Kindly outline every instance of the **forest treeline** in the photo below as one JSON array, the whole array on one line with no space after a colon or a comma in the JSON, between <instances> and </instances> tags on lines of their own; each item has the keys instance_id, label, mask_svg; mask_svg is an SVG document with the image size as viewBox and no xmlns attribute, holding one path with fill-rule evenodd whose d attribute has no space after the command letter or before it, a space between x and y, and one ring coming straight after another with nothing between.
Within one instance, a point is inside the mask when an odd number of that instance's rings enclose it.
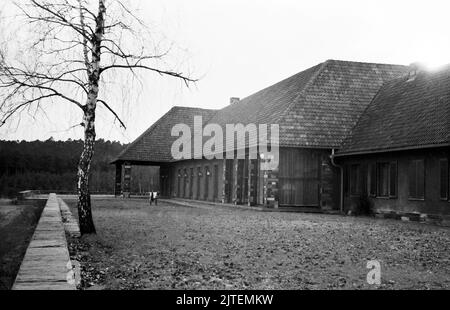
<instances>
[{"instance_id":1,"label":"forest treeline","mask_svg":"<svg viewBox=\"0 0 450 310\"><path fill-rule=\"evenodd\" d=\"M23 141L0 141L0 196L14 196L22 190L35 190L76 193L77 166L83 145L83 140L56 141L50 140L29 142ZM117 142L106 141L100 138L96 143L91 169L90 189L92 193L114 193L115 166L109 163L127 146ZM132 176L136 175L131 185L136 192L148 190L157 180L154 174L156 169L134 169Z\"/></svg>"}]
</instances>

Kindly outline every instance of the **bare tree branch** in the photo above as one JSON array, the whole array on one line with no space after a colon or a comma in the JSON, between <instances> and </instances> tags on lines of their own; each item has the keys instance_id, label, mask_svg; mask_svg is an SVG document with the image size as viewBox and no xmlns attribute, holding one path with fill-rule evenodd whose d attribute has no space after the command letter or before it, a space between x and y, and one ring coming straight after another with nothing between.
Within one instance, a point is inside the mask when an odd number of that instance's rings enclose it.
<instances>
[{"instance_id":1,"label":"bare tree branch","mask_svg":"<svg viewBox=\"0 0 450 310\"><path fill-rule=\"evenodd\" d=\"M117 114L104 100L98 99L97 98L97 102L99 102L103 104L115 117L119 122L124 129L126 129L126 127L124 123Z\"/></svg>"},{"instance_id":2,"label":"bare tree branch","mask_svg":"<svg viewBox=\"0 0 450 310\"><path fill-rule=\"evenodd\" d=\"M139 69L143 69L155 72L162 76L165 75L174 77L183 80L186 86L189 87L189 83L193 83L199 81L196 79L190 78L186 76L182 73L171 71L162 70L143 65L135 64L131 64L129 65L112 65L101 68L102 73L107 70L114 69L126 69L130 70L138 68Z\"/></svg>"},{"instance_id":3,"label":"bare tree branch","mask_svg":"<svg viewBox=\"0 0 450 310\"><path fill-rule=\"evenodd\" d=\"M94 233L95 229L92 219L89 190L89 174L96 137L96 124L97 104L101 103L126 130L125 124L113 108L112 100L123 102L114 95L122 90L122 96L126 98L123 92L132 92L133 86L128 80L131 73L131 81L142 84L141 73L150 72L182 80L187 87L198 80L185 74L170 62L169 55L172 50L172 44L168 48L162 44L152 42L150 30L143 20L138 17L135 10L131 9L120 0L28 0L15 3L25 20L21 25L28 30L29 40L17 35L21 45L13 54L0 50L0 127L24 110L32 111L43 110L44 103L56 104L64 101L81 109L84 134L84 144L78 167L78 209L80 229L82 233Z\"/></svg>"}]
</instances>

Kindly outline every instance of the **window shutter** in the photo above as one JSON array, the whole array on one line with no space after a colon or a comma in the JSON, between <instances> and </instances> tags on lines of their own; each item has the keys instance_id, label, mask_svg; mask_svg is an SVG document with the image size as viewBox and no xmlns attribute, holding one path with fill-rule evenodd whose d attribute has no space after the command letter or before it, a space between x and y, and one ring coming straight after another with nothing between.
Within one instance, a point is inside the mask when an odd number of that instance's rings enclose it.
<instances>
[{"instance_id":1,"label":"window shutter","mask_svg":"<svg viewBox=\"0 0 450 310\"><path fill-rule=\"evenodd\" d=\"M375 197L377 194L377 175L376 163L371 163L369 166L369 195L373 197Z\"/></svg>"},{"instance_id":2,"label":"window shutter","mask_svg":"<svg viewBox=\"0 0 450 310\"><path fill-rule=\"evenodd\" d=\"M348 196L349 190L349 171L348 165L345 165L343 171L344 189L344 195L347 196Z\"/></svg>"},{"instance_id":3,"label":"window shutter","mask_svg":"<svg viewBox=\"0 0 450 310\"><path fill-rule=\"evenodd\" d=\"M417 198L422 199L424 198L425 186L425 179L424 160L418 160L417 163L417 173L416 171L417 179Z\"/></svg>"},{"instance_id":4,"label":"window shutter","mask_svg":"<svg viewBox=\"0 0 450 310\"><path fill-rule=\"evenodd\" d=\"M389 190L389 196L392 197L397 197L397 162L391 162L390 164L389 171L390 175L389 184L390 189Z\"/></svg>"},{"instance_id":5,"label":"window shutter","mask_svg":"<svg viewBox=\"0 0 450 310\"><path fill-rule=\"evenodd\" d=\"M448 159L441 159L440 162L440 199L446 200L450 197L448 197L449 183L449 178Z\"/></svg>"},{"instance_id":6,"label":"window shutter","mask_svg":"<svg viewBox=\"0 0 450 310\"><path fill-rule=\"evenodd\" d=\"M360 181L360 166L357 164L353 164L350 168L350 194L353 195L357 195L361 193L360 188L361 190Z\"/></svg>"}]
</instances>

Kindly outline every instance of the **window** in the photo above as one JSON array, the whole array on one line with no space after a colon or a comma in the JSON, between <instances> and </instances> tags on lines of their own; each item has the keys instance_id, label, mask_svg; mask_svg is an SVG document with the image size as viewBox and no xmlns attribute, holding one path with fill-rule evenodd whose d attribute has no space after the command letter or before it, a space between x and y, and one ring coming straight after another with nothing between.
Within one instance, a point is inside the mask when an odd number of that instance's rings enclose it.
<instances>
[{"instance_id":1,"label":"window","mask_svg":"<svg viewBox=\"0 0 450 310\"><path fill-rule=\"evenodd\" d=\"M374 197L397 198L398 185L397 174L397 164L396 160L391 162L386 162L370 163L368 167L368 187L369 197Z\"/></svg>"},{"instance_id":2,"label":"window","mask_svg":"<svg viewBox=\"0 0 450 310\"><path fill-rule=\"evenodd\" d=\"M411 160L409 164L409 171L408 175L409 187L409 198L414 199L424 199L425 185L425 171L424 162L423 158L418 160Z\"/></svg>"},{"instance_id":3,"label":"window","mask_svg":"<svg viewBox=\"0 0 450 310\"><path fill-rule=\"evenodd\" d=\"M376 175L377 171L377 167L375 163L370 163L369 166L368 185L369 185L368 188L369 196L374 197L377 195L377 177Z\"/></svg>"},{"instance_id":4,"label":"window","mask_svg":"<svg viewBox=\"0 0 450 310\"><path fill-rule=\"evenodd\" d=\"M440 162L440 199L444 200L448 200L449 198L449 174L448 159L441 159Z\"/></svg>"},{"instance_id":5,"label":"window","mask_svg":"<svg viewBox=\"0 0 450 310\"><path fill-rule=\"evenodd\" d=\"M360 188L360 165L356 164L352 164L350 168L350 194L353 195L357 195L361 193Z\"/></svg>"}]
</instances>

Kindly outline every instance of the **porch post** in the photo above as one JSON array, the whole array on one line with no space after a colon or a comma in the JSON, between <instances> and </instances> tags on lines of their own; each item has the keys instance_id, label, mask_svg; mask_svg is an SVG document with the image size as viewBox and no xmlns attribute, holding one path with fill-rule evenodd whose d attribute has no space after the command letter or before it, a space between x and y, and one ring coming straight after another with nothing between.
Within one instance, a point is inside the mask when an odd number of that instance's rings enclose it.
<instances>
[{"instance_id":1,"label":"porch post","mask_svg":"<svg viewBox=\"0 0 450 310\"><path fill-rule=\"evenodd\" d=\"M115 187L114 191L115 197L121 196L122 194L122 163L118 162L114 165L116 166L115 181Z\"/></svg>"},{"instance_id":2,"label":"porch post","mask_svg":"<svg viewBox=\"0 0 450 310\"><path fill-rule=\"evenodd\" d=\"M124 198L128 198L130 197L131 187L131 164L129 163L124 163L124 170L123 189L123 195L126 197Z\"/></svg>"},{"instance_id":3,"label":"porch post","mask_svg":"<svg viewBox=\"0 0 450 310\"><path fill-rule=\"evenodd\" d=\"M274 208L278 208L279 204L279 196L278 187L279 183L278 174L279 167L275 167L271 170L262 170L264 177L264 194L263 198L265 206ZM266 163L271 159L265 158L261 160L264 167L264 163Z\"/></svg>"},{"instance_id":4,"label":"porch post","mask_svg":"<svg viewBox=\"0 0 450 310\"><path fill-rule=\"evenodd\" d=\"M257 204L256 199L257 201L257 188L258 164L258 160L248 158L248 163L248 206L253 206Z\"/></svg>"},{"instance_id":5,"label":"porch post","mask_svg":"<svg viewBox=\"0 0 450 310\"><path fill-rule=\"evenodd\" d=\"M166 185L168 174L165 166L160 165L159 174L159 188L160 196L166 196L167 194L167 190Z\"/></svg>"}]
</instances>

